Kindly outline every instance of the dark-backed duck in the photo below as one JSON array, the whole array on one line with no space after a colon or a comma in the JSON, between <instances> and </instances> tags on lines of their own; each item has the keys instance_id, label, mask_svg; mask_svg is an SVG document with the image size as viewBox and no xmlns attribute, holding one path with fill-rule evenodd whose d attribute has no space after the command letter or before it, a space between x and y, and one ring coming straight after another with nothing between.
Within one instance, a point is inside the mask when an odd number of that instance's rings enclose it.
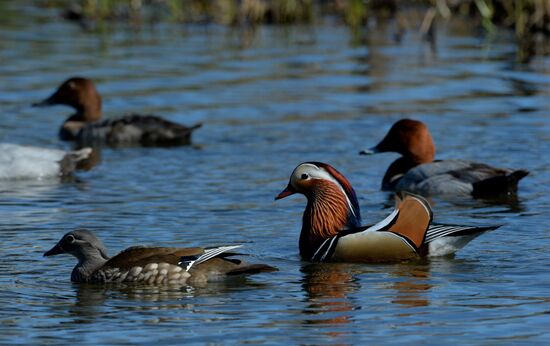
<instances>
[{"instance_id":1,"label":"dark-backed duck","mask_svg":"<svg viewBox=\"0 0 550 346\"><path fill-rule=\"evenodd\" d=\"M169 146L190 145L192 132L203 125L199 123L189 127L152 115L144 115L132 114L121 117L102 120L101 98L93 82L89 79L81 77L72 77L62 83L59 87L50 97L33 105L37 107L56 105L66 105L74 108L76 112L65 120L59 132L60 139L68 141L75 141L81 145L89 145L106 144L112 146L138 145L145 146Z\"/></svg>"},{"instance_id":2,"label":"dark-backed duck","mask_svg":"<svg viewBox=\"0 0 550 346\"><path fill-rule=\"evenodd\" d=\"M517 192L518 181L529 173L525 170L516 170L505 168L496 168L485 164L463 160L434 160L435 152L435 146L431 135L426 125L420 121L408 119L402 119L395 123L380 143L370 149L361 151L360 154L372 154L384 152L396 152L402 155L389 166L382 180L382 189L393 191L407 191L425 196L444 195L452 196L461 195L470 195L474 197L489 197Z\"/></svg>"}]
</instances>

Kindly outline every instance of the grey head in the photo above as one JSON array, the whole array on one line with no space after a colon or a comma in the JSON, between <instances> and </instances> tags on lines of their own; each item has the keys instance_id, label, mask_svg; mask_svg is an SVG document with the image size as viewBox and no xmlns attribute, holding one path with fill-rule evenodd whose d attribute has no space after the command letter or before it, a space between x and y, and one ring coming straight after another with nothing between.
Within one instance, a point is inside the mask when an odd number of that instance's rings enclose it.
<instances>
[{"instance_id":1,"label":"grey head","mask_svg":"<svg viewBox=\"0 0 550 346\"><path fill-rule=\"evenodd\" d=\"M66 233L58 242L55 246L48 251L44 253L44 256L50 256L67 253L72 255L78 259L81 264L88 261L101 262L106 262L109 258L107 251L103 243L90 231L86 229L76 229L76 230Z\"/></svg>"}]
</instances>

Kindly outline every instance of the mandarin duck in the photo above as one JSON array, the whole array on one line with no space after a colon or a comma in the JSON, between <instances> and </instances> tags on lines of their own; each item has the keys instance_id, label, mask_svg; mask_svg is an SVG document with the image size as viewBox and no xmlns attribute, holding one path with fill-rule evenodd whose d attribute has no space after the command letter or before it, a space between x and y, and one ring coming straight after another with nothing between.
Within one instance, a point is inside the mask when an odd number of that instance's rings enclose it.
<instances>
[{"instance_id":1,"label":"mandarin duck","mask_svg":"<svg viewBox=\"0 0 550 346\"><path fill-rule=\"evenodd\" d=\"M75 141L80 145L104 144L112 146L137 145L146 146L169 146L190 145L192 132L203 125L199 123L189 127L152 115L143 115L133 114L101 121L101 97L94 84L90 79L79 77L72 77L62 83L54 93L46 99L32 105L38 107L57 105L66 105L75 109L76 113L66 119L59 132L59 136L62 140Z\"/></svg>"},{"instance_id":2,"label":"mandarin duck","mask_svg":"<svg viewBox=\"0 0 550 346\"><path fill-rule=\"evenodd\" d=\"M359 206L355 191L347 179L333 167L328 164L319 162L306 162L297 166L292 173L288 185L275 199L281 199L296 193L303 194L307 199L307 204L304 212L299 242L300 255L303 259L315 262L382 262L407 260L430 256L451 255L475 237L486 231L495 229L500 226L481 227L432 224L432 211L428 202L421 197L408 194L400 201L395 209L383 221L371 226L362 226Z\"/></svg>"},{"instance_id":3,"label":"mandarin duck","mask_svg":"<svg viewBox=\"0 0 550 346\"><path fill-rule=\"evenodd\" d=\"M230 276L255 273L277 271L277 269L265 264L248 264L232 257L238 254L229 252L242 246L236 245L207 248L195 247L191 248L153 247L136 246L125 249L113 257L109 257L106 249L102 242L91 231L84 229L78 229L65 234L53 248L43 254L49 256L67 253L77 258L78 262L71 272L71 281L75 282L100 283L131 283L157 285L172 285L200 284Z\"/></svg>"}]
</instances>

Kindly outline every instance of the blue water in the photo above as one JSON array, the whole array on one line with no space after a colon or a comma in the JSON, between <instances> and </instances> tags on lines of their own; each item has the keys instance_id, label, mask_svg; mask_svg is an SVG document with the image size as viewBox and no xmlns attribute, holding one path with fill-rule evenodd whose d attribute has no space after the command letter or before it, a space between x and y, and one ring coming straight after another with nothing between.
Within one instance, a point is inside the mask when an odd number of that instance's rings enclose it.
<instances>
[{"instance_id":1,"label":"blue water","mask_svg":"<svg viewBox=\"0 0 550 346\"><path fill-rule=\"evenodd\" d=\"M131 112L154 113L185 124L205 123L195 134L193 147L102 149L100 163L68 183L56 180L0 182L0 344L125 344L129 343L292 344L385 344L389 343L546 344L550 341L549 205L550 59L539 56L527 64L519 64L511 34L485 38L460 25L439 26L437 49L432 52L415 31L409 31L400 44L394 42L391 27L372 28L359 44L345 27L324 25L312 27L261 27L252 32L217 26L185 26L167 23L149 26L111 25L98 32L87 32L58 18L56 11L13 2L0 4L0 115L0 141L68 149L57 137L58 128L71 109L60 107L37 109L29 105L49 95L68 76L81 75L93 78L102 94L105 117ZM313 160L329 162L347 176L358 193L365 223L375 222L390 212L390 194L378 190L384 171L397 155L357 156L359 150L377 143L395 120L408 116L426 122L435 137L438 158L466 158L501 166L527 169L532 173L521 182L517 199L504 202L432 199L436 221L467 224L504 224L500 229L477 238L453 258L438 258L418 263L379 265L341 264L310 264L300 261L297 242L305 200L302 196L274 202L272 198L286 186L290 173L299 162ZM281 271L200 287L170 288L132 287L109 288L69 283L73 257L41 257L67 230L85 226L97 232L112 254L130 245L202 246L243 243L252 260L277 266Z\"/></svg>"}]
</instances>

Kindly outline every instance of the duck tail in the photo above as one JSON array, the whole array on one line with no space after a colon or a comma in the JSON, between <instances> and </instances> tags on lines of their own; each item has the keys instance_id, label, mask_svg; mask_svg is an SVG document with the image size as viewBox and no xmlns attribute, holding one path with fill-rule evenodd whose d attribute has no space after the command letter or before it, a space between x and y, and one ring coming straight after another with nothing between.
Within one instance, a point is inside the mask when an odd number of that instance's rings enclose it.
<instances>
[{"instance_id":1,"label":"duck tail","mask_svg":"<svg viewBox=\"0 0 550 346\"><path fill-rule=\"evenodd\" d=\"M170 138L166 143L167 147L175 144L180 145L187 145L191 144L191 137L194 131L204 125L201 123L197 123L189 127L178 124L178 127L173 129L174 131L174 138Z\"/></svg>"},{"instance_id":2,"label":"duck tail","mask_svg":"<svg viewBox=\"0 0 550 346\"><path fill-rule=\"evenodd\" d=\"M196 130L197 129L202 127L203 125L203 123L197 123L189 127L189 130L192 131Z\"/></svg>"},{"instance_id":3,"label":"duck tail","mask_svg":"<svg viewBox=\"0 0 550 346\"><path fill-rule=\"evenodd\" d=\"M88 158L92 152L92 148L87 147L79 150L69 151L59 162L61 169L61 175L64 176L70 175L77 167L77 163Z\"/></svg>"},{"instance_id":4,"label":"duck tail","mask_svg":"<svg viewBox=\"0 0 550 346\"><path fill-rule=\"evenodd\" d=\"M512 194L517 192L517 186L519 181L530 173L526 170L516 170L505 175L501 175L493 177L477 182L473 183L473 190L472 195L476 198L480 198L488 196L492 196L504 194Z\"/></svg>"},{"instance_id":5,"label":"duck tail","mask_svg":"<svg viewBox=\"0 0 550 346\"><path fill-rule=\"evenodd\" d=\"M488 231L498 229L502 225L488 226L466 226L439 224L430 224L425 241L427 245L423 250L430 256L440 256L451 255L463 247L472 240L478 236Z\"/></svg>"}]
</instances>

